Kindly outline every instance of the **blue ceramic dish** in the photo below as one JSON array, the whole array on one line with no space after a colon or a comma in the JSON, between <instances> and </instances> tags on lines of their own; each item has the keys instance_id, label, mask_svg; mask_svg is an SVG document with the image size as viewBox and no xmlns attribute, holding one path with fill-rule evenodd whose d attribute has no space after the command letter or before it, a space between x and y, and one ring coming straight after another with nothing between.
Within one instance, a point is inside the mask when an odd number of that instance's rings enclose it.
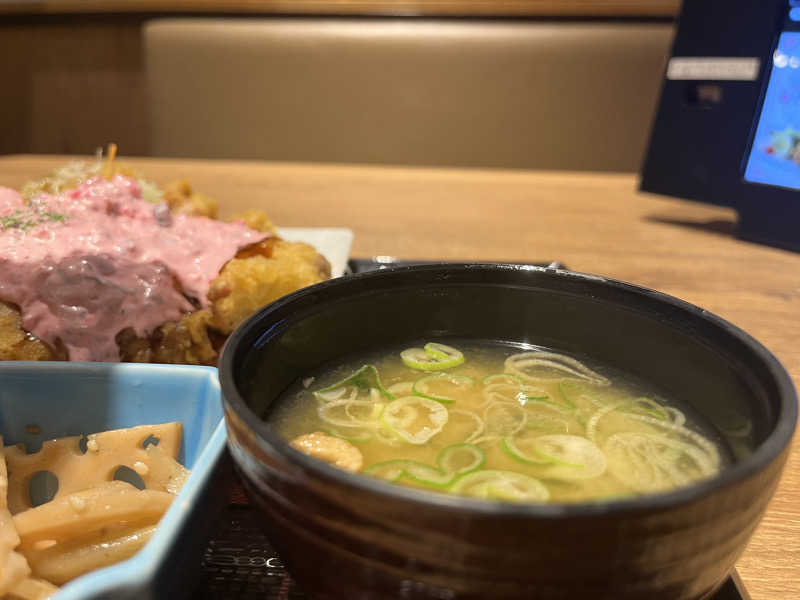
<instances>
[{"instance_id":1,"label":"blue ceramic dish","mask_svg":"<svg viewBox=\"0 0 800 600\"><path fill-rule=\"evenodd\" d=\"M5 444L35 443L58 437L147 424L182 421L183 437L179 460L193 471L181 492L163 518L155 535L143 549L127 561L85 575L65 585L55 598L59 600L82 600L106 598L176 598L187 595L193 589L187 582L199 564L204 542L214 521L213 512L221 503L222 493L214 493L214 475L226 444L216 369L208 367L157 365L45 362L0 362L0 428ZM42 432L33 436L24 426L37 424Z\"/></svg>"}]
</instances>

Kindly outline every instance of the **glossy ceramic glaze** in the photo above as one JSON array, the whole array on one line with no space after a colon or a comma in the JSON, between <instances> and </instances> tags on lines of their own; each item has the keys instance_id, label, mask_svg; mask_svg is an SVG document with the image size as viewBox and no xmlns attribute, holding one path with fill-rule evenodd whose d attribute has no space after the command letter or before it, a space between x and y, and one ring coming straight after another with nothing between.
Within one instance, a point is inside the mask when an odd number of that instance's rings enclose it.
<instances>
[{"instance_id":1,"label":"glossy ceramic glaze","mask_svg":"<svg viewBox=\"0 0 800 600\"><path fill-rule=\"evenodd\" d=\"M253 316L230 337L219 365L230 447L252 501L264 512L264 526L296 581L317 599L423 598L427 599L636 598L675 600L704 598L721 585L756 527L777 484L797 418L796 395L788 375L775 358L747 334L708 312L654 291L596 277L555 270L507 265L434 265L369 273L319 284L278 301ZM712 480L674 492L631 500L574 505L521 505L487 502L409 489L340 471L297 452L282 441L262 418L289 384L326 362L348 354L427 339L448 337L485 339L548 346L569 353L589 356L647 380L670 395L689 403L703 418L713 423L732 410L751 421L756 450Z\"/></svg>"}]
</instances>

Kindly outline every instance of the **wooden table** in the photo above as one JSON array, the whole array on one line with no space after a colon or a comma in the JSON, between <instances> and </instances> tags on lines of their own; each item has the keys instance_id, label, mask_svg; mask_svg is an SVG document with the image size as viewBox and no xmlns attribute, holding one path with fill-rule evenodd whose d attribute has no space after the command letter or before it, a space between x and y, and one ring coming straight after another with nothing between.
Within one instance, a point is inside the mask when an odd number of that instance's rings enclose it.
<instances>
[{"instance_id":1,"label":"wooden table","mask_svg":"<svg viewBox=\"0 0 800 600\"><path fill-rule=\"evenodd\" d=\"M594 273L655 288L701 306L747 330L777 355L800 388L800 254L748 243L731 237L736 215L728 209L694 204L637 193L637 177L627 174L419 169L242 162L141 159L128 161L149 178L163 184L178 177L188 179L197 191L219 198L223 216L253 206L264 208L279 226L350 227L355 234L352 256L390 255L402 258L460 260L561 261L574 270ZM795 443L781 484L767 514L737 566L753 600L800 599L800 443ZM65 157L12 156L0 158L0 185L16 187L67 162Z\"/></svg>"}]
</instances>

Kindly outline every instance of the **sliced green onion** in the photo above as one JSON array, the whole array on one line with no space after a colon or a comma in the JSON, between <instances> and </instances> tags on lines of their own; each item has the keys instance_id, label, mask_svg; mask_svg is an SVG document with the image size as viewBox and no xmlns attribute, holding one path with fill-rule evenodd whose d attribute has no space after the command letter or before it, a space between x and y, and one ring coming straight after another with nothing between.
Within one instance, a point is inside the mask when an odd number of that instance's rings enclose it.
<instances>
[{"instance_id":1,"label":"sliced green onion","mask_svg":"<svg viewBox=\"0 0 800 600\"><path fill-rule=\"evenodd\" d=\"M351 402L344 405L345 414L351 418L354 423L359 423L368 426L374 425L380 417L385 405L381 403L370 403L371 405L358 404Z\"/></svg>"},{"instance_id":2,"label":"sliced green onion","mask_svg":"<svg viewBox=\"0 0 800 600\"><path fill-rule=\"evenodd\" d=\"M319 399L328 402L340 399L345 395L347 391L346 387L342 387L323 392L319 391L313 392L314 396Z\"/></svg>"},{"instance_id":3,"label":"sliced green onion","mask_svg":"<svg viewBox=\"0 0 800 600\"><path fill-rule=\"evenodd\" d=\"M446 473L452 473L460 475L472 472L481 468L485 461L485 453L478 447L472 444L466 443L462 443L449 446L441 451L437 458L437 464L440 470Z\"/></svg>"},{"instance_id":4,"label":"sliced green onion","mask_svg":"<svg viewBox=\"0 0 800 600\"><path fill-rule=\"evenodd\" d=\"M318 415L322 420L331 425L346 427L375 427L379 424L378 420L383 410L385 405L363 400L347 400L336 400L321 405L318 409Z\"/></svg>"},{"instance_id":5,"label":"sliced green onion","mask_svg":"<svg viewBox=\"0 0 800 600\"><path fill-rule=\"evenodd\" d=\"M527 392L523 391L524 398L520 400L520 404L527 407L542 407L562 413L573 412L574 408L565 405L559 402L556 402L552 400L550 395L544 393L544 395L527 395Z\"/></svg>"},{"instance_id":6,"label":"sliced green onion","mask_svg":"<svg viewBox=\"0 0 800 600\"><path fill-rule=\"evenodd\" d=\"M423 444L439 433L447 422L449 417L447 409L440 403L429 399L416 396L410 396L395 400L387 405L382 416L383 422L395 433L403 439L413 444Z\"/></svg>"},{"instance_id":7,"label":"sliced green onion","mask_svg":"<svg viewBox=\"0 0 800 600\"><path fill-rule=\"evenodd\" d=\"M552 458L543 457L536 452L534 448L527 447L533 445L534 439L530 438L524 438L517 440L512 436L506 436L502 438L501 447L504 452L512 458L522 463L536 465L545 465L554 462Z\"/></svg>"},{"instance_id":8,"label":"sliced green onion","mask_svg":"<svg viewBox=\"0 0 800 600\"><path fill-rule=\"evenodd\" d=\"M555 403L550 402L548 393L540 388L525 384L521 378L515 375L504 373L490 374L481 380L484 387L482 392L486 402L490 402L494 400L511 401L524 405L530 402L541 402L555 405Z\"/></svg>"},{"instance_id":9,"label":"sliced green onion","mask_svg":"<svg viewBox=\"0 0 800 600\"><path fill-rule=\"evenodd\" d=\"M678 445L685 444L681 447L696 447L707 456L715 471L720 463L720 456L717 448L713 443L703 436L681 425L672 422L666 421L643 415L631 415L631 417L639 421L654 425L669 433L682 437L688 440L688 444L680 440L670 440Z\"/></svg>"},{"instance_id":10,"label":"sliced green onion","mask_svg":"<svg viewBox=\"0 0 800 600\"><path fill-rule=\"evenodd\" d=\"M393 406L391 412L384 421L388 425L394 430L401 429L405 429L411 426L419 418L419 411L417 407L408 403L400 403Z\"/></svg>"},{"instance_id":11,"label":"sliced green onion","mask_svg":"<svg viewBox=\"0 0 800 600\"><path fill-rule=\"evenodd\" d=\"M498 401L490 404L484 409L484 418L487 434L503 436L513 435L519 431L525 425L527 418L527 412L520 405L513 402L502 402Z\"/></svg>"},{"instance_id":12,"label":"sliced green onion","mask_svg":"<svg viewBox=\"0 0 800 600\"><path fill-rule=\"evenodd\" d=\"M537 351L514 354L505 360L505 368L506 372L516 375L527 381L558 381L568 378L584 380L595 385L605 386L610 385L610 381L573 358L557 353Z\"/></svg>"},{"instance_id":13,"label":"sliced green onion","mask_svg":"<svg viewBox=\"0 0 800 600\"><path fill-rule=\"evenodd\" d=\"M370 432L361 430L351 433L343 433L339 430L333 428L329 428L325 430L329 435L354 443L363 443L372 439L372 435Z\"/></svg>"},{"instance_id":14,"label":"sliced green onion","mask_svg":"<svg viewBox=\"0 0 800 600\"><path fill-rule=\"evenodd\" d=\"M512 402L516 404L523 405L527 404L527 399L521 388L515 385L500 383L488 384L483 388L482 393L484 400L481 406L484 406L490 403L499 401L502 402Z\"/></svg>"},{"instance_id":15,"label":"sliced green onion","mask_svg":"<svg viewBox=\"0 0 800 600\"><path fill-rule=\"evenodd\" d=\"M435 374L426 375L415 381L412 388L413 393L418 396L444 403L451 403L456 400L451 395L445 395L445 393L450 394L474 387L475 383L472 378L466 376L446 373L433 373ZM431 387L445 391L432 392Z\"/></svg>"},{"instance_id":16,"label":"sliced green onion","mask_svg":"<svg viewBox=\"0 0 800 600\"><path fill-rule=\"evenodd\" d=\"M670 413L659 403L647 397L638 397L630 401L630 404L620 409L623 412L627 412L647 415L660 420L670 420Z\"/></svg>"},{"instance_id":17,"label":"sliced green onion","mask_svg":"<svg viewBox=\"0 0 800 600\"><path fill-rule=\"evenodd\" d=\"M683 412L673 407L664 407L669 416L671 421L673 424L682 426L686 423L686 418ZM753 423L748 420L741 421L745 425L739 431L741 435L747 435L750 431ZM728 430L725 432L736 436L735 430Z\"/></svg>"},{"instance_id":18,"label":"sliced green onion","mask_svg":"<svg viewBox=\"0 0 800 600\"><path fill-rule=\"evenodd\" d=\"M542 389L527 385L523 385L522 391L525 396L526 401L537 401L550 404L557 404L549 400L550 396Z\"/></svg>"},{"instance_id":19,"label":"sliced green onion","mask_svg":"<svg viewBox=\"0 0 800 600\"><path fill-rule=\"evenodd\" d=\"M412 460L399 459L376 463L365 469L364 473L390 481L397 481L404 476L420 484L430 487L443 488L451 484L456 477L456 473L446 473L424 463Z\"/></svg>"},{"instance_id":20,"label":"sliced green onion","mask_svg":"<svg viewBox=\"0 0 800 600\"><path fill-rule=\"evenodd\" d=\"M370 364L365 364L346 378L336 383L316 391L315 395L319 398L326 400L334 391L352 386L360 390L368 390L375 387L386 399L393 400L395 397L381 383L379 374L376 367Z\"/></svg>"},{"instance_id":21,"label":"sliced green onion","mask_svg":"<svg viewBox=\"0 0 800 600\"><path fill-rule=\"evenodd\" d=\"M407 366L414 369L426 371L438 371L442 368L439 362L424 352L424 349L415 347L404 350L400 354L402 362Z\"/></svg>"},{"instance_id":22,"label":"sliced green onion","mask_svg":"<svg viewBox=\"0 0 800 600\"><path fill-rule=\"evenodd\" d=\"M391 446L397 446L402 444L402 440L391 430L387 426L379 425L374 431L374 439L379 442Z\"/></svg>"},{"instance_id":23,"label":"sliced green onion","mask_svg":"<svg viewBox=\"0 0 800 600\"><path fill-rule=\"evenodd\" d=\"M412 394L413 382L409 381L402 381L388 386L387 390L392 394L397 397L404 395Z\"/></svg>"},{"instance_id":24,"label":"sliced green onion","mask_svg":"<svg viewBox=\"0 0 800 600\"><path fill-rule=\"evenodd\" d=\"M576 409L576 404L570 397L572 390L577 390L579 394L585 391L585 388L580 384L569 381L561 381L558 385L559 394L564 405L569 408Z\"/></svg>"},{"instance_id":25,"label":"sliced green onion","mask_svg":"<svg viewBox=\"0 0 800 600\"><path fill-rule=\"evenodd\" d=\"M595 478L603 474L606 470L607 465L604 453L591 441L581 436L562 434L550 434L535 438L533 448L538 455L553 462L540 472L541 477L566 480L579 480Z\"/></svg>"},{"instance_id":26,"label":"sliced green onion","mask_svg":"<svg viewBox=\"0 0 800 600\"><path fill-rule=\"evenodd\" d=\"M594 442L595 441L597 428L600 419L612 412L617 410L626 403L623 400L622 402L618 402L604 406L599 409L589 417L585 426L586 435L588 439Z\"/></svg>"},{"instance_id":27,"label":"sliced green onion","mask_svg":"<svg viewBox=\"0 0 800 600\"><path fill-rule=\"evenodd\" d=\"M570 428L570 424L567 420L547 414L533 413L529 413L526 423L526 427L530 429L544 430L546 432L558 432L569 433Z\"/></svg>"},{"instance_id":28,"label":"sliced green onion","mask_svg":"<svg viewBox=\"0 0 800 600\"><path fill-rule=\"evenodd\" d=\"M672 489L678 485L686 485L692 482L712 476L719 471L718 455L715 448L712 454L707 453L704 449L693 444L658 434L631 432L619 432L609 437L603 447L608 458L610 474L629 487L640 492L653 492ZM687 469L687 465L691 465L692 469Z\"/></svg>"},{"instance_id":29,"label":"sliced green onion","mask_svg":"<svg viewBox=\"0 0 800 600\"><path fill-rule=\"evenodd\" d=\"M549 489L539 480L529 476L511 471L491 470L485 470L467 474L457 479L450 488L452 492L477 498L501 500L519 502L543 502L549 499Z\"/></svg>"},{"instance_id":30,"label":"sliced green onion","mask_svg":"<svg viewBox=\"0 0 800 600\"><path fill-rule=\"evenodd\" d=\"M424 345L424 351L433 358L440 361L450 361L455 360L459 361L459 364L463 363L464 359L463 353L457 349L440 343L431 342Z\"/></svg>"},{"instance_id":31,"label":"sliced green onion","mask_svg":"<svg viewBox=\"0 0 800 600\"><path fill-rule=\"evenodd\" d=\"M485 423L483 419L475 413L471 411L456 409L449 409L450 422L454 420L454 416L460 416L473 422L473 429L469 435L464 438L464 443L472 443L481 436L485 428ZM455 426L451 426L451 431Z\"/></svg>"},{"instance_id":32,"label":"sliced green onion","mask_svg":"<svg viewBox=\"0 0 800 600\"><path fill-rule=\"evenodd\" d=\"M501 439L501 436L495 434L491 435L483 435L471 440L470 443L477 445L485 444L490 445L496 442Z\"/></svg>"},{"instance_id":33,"label":"sliced green onion","mask_svg":"<svg viewBox=\"0 0 800 600\"><path fill-rule=\"evenodd\" d=\"M433 343L428 343L422 348L410 348L402 351L400 356L404 364L409 367L414 369L426 371L439 371L455 367L464 363L464 355L458 350L443 344Z\"/></svg>"},{"instance_id":34,"label":"sliced green onion","mask_svg":"<svg viewBox=\"0 0 800 600\"><path fill-rule=\"evenodd\" d=\"M389 460L376 463L364 469L363 473L389 481L397 481L404 473L405 463L408 461L402 460Z\"/></svg>"},{"instance_id":35,"label":"sliced green onion","mask_svg":"<svg viewBox=\"0 0 800 600\"><path fill-rule=\"evenodd\" d=\"M456 477L456 473L448 472L443 472L429 465L420 462L408 460L405 469L405 475L410 479L424 485L432 487L445 487L451 484Z\"/></svg>"},{"instance_id":36,"label":"sliced green onion","mask_svg":"<svg viewBox=\"0 0 800 600\"><path fill-rule=\"evenodd\" d=\"M520 388L523 386L524 382L519 376L507 373L496 373L485 376L480 382L484 385L498 384L513 385L517 386Z\"/></svg>"}]
</instances>

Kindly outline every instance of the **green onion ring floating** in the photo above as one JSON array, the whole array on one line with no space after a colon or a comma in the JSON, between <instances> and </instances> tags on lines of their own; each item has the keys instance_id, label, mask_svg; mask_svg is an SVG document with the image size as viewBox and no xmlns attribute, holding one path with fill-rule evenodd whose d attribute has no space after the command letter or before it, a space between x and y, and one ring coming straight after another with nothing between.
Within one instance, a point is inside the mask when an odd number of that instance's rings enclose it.
<instances>
[{"instance_id":1,"label":"green onion ring floating","mask_svg":"<svg viewBox=\"0 0 800 600\"><path fill-rule=\"evenodd\" d=\"M412 460L398 459L376 463L365 469L364 473L393 482L397 481L402 477L406 477L417 483L430 487L442 489L450 485L456 477L456 473L443 472L436 468L421 462Z\"/></svg>"},{"instance_id":2,"label":"green onion ring floating","mask_svg":"<svg viewBox=\"0 0 800 600\"><path fill-rule=\"evenodd\" d=\"M481 468L485 462L485 452L473 444L465 443L461 443L449 446L441 451L437 458L437 465L442 472L460 475L466 474L477 470Z\"/></svg>"},{"instance_id":3,"label":"green onion ring floating","mask_svg":"<svg viewBox=\"0 0 800 600\"><path fill-rule=\"evenodd\" d=\"M549 397L548 393L540 388L526 384L519 376L508 373L496 373L485 376L480 382L487 387L487 392L491 392L499 389L504 389L508 387L515 389L521 393L520 399L539 400L547 400Z\"/></svg>"},{"instance_id":4,"label":"green onion ring floating","mask_svg":"<svg viewBox=\"0 0 800 600\"><path fill-rule=\"evenodd\" d=\"M327 401L338 399L332 393L341 388L345 388L348 386L353 386L358 389L368 390L372 388L377 388L381 395L390 400L395 398L382 384L376 366L369 364L365 364L354 372L342 380L324 388L318 390L314 393L317 398Z\"/></svg>"},{"instance_id":5,"label":"green onion ring floating","mask_svg":"<svg viewBox=\"0 0 800 600\"><path fill-rule=\"evenodd\" d=\"M546 502L550 496L548 488L539 480L523 474L509 471L493 470L481 470L462 476L450 487L450 491L467 496L485 499L491 499L522 502Z\"/></svg>"},{"instance_id":6,"label":"green onion ring floating","mask_svg":"<svg viewBox=\"0 0 800 600\"><path fill-rule=\"evenodd\" d=\"M525 409L518 404L513 402L496 401L489 404L484 410L484 420L487 433L501 436L514 435L525 426L527 419L527 413Z\"/></svg>"},{"instance_id":7,"label":"green onion ring floating","mask_svg":"<svg viewBox=\"0 0 800 600\"><path fill-rule=\"evenodd\" d=\"M439 371L455 367L464 363L465 359L462 352L452 347L437 343L428 343L422 348L410 348L402 351L400 355L403 363L407 366L414 369L425 371Z\"/></svg>"},{"instance_id":8,"label":"green onion ring floating","mask_svg":"<svg viewBox=\"0 0 800 600\"><path fill-rule=\"evenodd\" d=\"M389 481L397 481L404 473L405 460L389 460L376 463L364 469L363 473L382 479Z\"/></svg>"},{"instance_id":9,"label":"green onion ring floating","mask_svg":"<svg viewBox=\"0 0 800 600\"><path fill-rule=\"evenodd\" d=\"M449 486L454 480L457 474L451 473L443 472L427 464L415 461L406 461L405 470L405 475L410 479L418 483L431 487L443 488Z\"/></svg>"},{"instance_id":10,"label":"green onion ring floating","mask_svg":"<svg viewBox=\"0 0 800 600\"><path fill-rule=\"evenodd\" d=\"M547 458L540 455L534 449L529 453L521 443L519 445L513 436L503 436L501 444L502 450L510 457L522 463L540 466L550 464L555 461L551 458ZM533 444L533 440L528 439L519 441L524 441L529 444Z\"/></svg>"},{"instance_id":11,"label":"green onion ring floating","mask_svg":"<svg viewBox=\"0 0 800 600\"><path fill-rule=\"evenodd\" d=\"M455 391L461 391L472 387L476 384L472 378L462 375L443 373L433 373L435 374L425 375L414 382L412 389L414 395L444 403L451 403L456 402L454 398L448 395L436 394L431 392L429 388L432 384L450 384L446 387L451 388Z\"/></svg>"},{"instance_id":12,"label":"green onion ring floating","mask_svg":"<svg viewBox=\"0 0 800 600\"><path fill-rule=\"evenodd\" d=\"M413 382L409 381L402 381L388 386L387 391L397 397L412 394Z\"/></svg>"},{"instance_id":13,"label":"green onion ring floating","mask_svg":"<svg viewBox=\"0 0 800 600\"><path fill-rule=\"evenodd\" d=\"M363 443L371 440L372 436L370 432L361 430L353 433L354 434L345 433L333 428L329 428L325 430L329 435L354 443Z\"/></svg>"},{"instance_id":14,"label":"green onion ring floating","mask_svg":"<svg viewBox=\"0 0 800 600\"><path fill-rule=\"evenodd\" d=\"M568 378L574 378L586 381L595 385L608 386L611 382L606 378L587 367L579 361L571 357L556 353L540 351L530 351L511 355L505 361L505 372L516 375L526 381L556 381ZM529 374L529 370L538 367L558 373L547 377L543 375L538 376Z\"/></svg>"},{"instance_id":15,"label":"green onion ring floating","mask_svg":"<svg viewBox=\"0 0 800 600\"><path fill-rule=\"evenodd\" d=\"M496 373L485 376L481 381L484 387L482 393L485 401L482 406L495 400L516 402L521 405L525 405L530 402L548 404L556 407L561 406L549 400L549 395L545 390L531 385L525 384L521 378L515 375L504 373Z\"/></svg>"},{"instance_id":16,"label":"green onion ring floating","mask_svg":"<svg viewBox=\"0 0 800 600\"><path fill-rule=\"evenodd\" d=\"M523 380L519 376L508 373L495 373L484 376L481 382L482 384L486 386L493 384L511 385L516 386L521 389L524 384Z\"/></svg>"},{"instance_id":17,"label":"green onion ring floating","mask_svg":"<svg viewBox=\"0 0 800 600\"><path fill-rule=\"evenodd\" d=\"M670 421L670 414L663 405L647 397L638 397L631 400L627 406L620 408L620 412L626 412L638 414L643 414L664 421Z\"/></svg>"},{"instance_id":18,"label":"green onion ring floating","mask_svg":"<svg viewBox=\"0 0 800 600\"><path fill-rule=\"evenodd\" d=\"M390 481L396 481L405 476L416 482L429 487L442 488L449 486L457 476L477 471L485 463L485 453L479 448L471 444L462 443L449 446L441 451L437 459L438 469L427 464L418 461L402 459L378 462L365 469L364 473Z\"/></svg>"},{"instance_id":19,"label":"green onion ring floating","mask_svg":"<svg viewBox=\"0 0 800 600\"><path fill-rule=\"evenodd\" d=\"M376 404L370 401L356 400L336 400L327 403L319 407L317 411L319 418L330 425L346 427L376 427L379 423L378 418L383 408L383 404ZM352 412L357 409L361 409L367 414L368 419L360 418Z\"/></svg>"},{"instance_id":20,"label":"green onion ring floating","mask_svg":"<svg viewBox=\"0 0 800 600\"><path fill-rule=\"evenodd\" d=\"M449 409L448 413L451 420L454 415L461 416L473 422L475 426L470 434L464 441L464 443L471 443L478 439L484 431L485 427L485 423L483 419L473 412L464 410L454 409Z\"/></svg>"},{"instance_id":21,"label":"green onion ring floating","mask_svg":"<svg viewBox=\"0 0 800 600\"><path fill-rule=\"evenodd\" d=\"M552 464L546 466L538 474L543 478L564 480L568 481L590 479L600 476L606 471L607 465L605 454L591 441L581 436L562 434L551 434L534 438L533 449L542 458L551 460Z\"/></svg>"},{"instance_id":22,"label":"green onion ring floating","mask_svg":"<svg viewBox=\"0 0 800 600\"><path fill-rule=\"evenodd\" d=\"M424 444L434 436L439 433L447 422L449 417L447 409L440 403L433 400L416 396L410 396L395 400L386 406L381 417L384 423L397 435L410 443L418 445ZM424 415L424 410L428 410L427 423ZM411 430L416 421L415 431ZM413 413L413 418L408 417ZM422 424L417 423L422 419Z\"/></svg>"}]
</instances>

